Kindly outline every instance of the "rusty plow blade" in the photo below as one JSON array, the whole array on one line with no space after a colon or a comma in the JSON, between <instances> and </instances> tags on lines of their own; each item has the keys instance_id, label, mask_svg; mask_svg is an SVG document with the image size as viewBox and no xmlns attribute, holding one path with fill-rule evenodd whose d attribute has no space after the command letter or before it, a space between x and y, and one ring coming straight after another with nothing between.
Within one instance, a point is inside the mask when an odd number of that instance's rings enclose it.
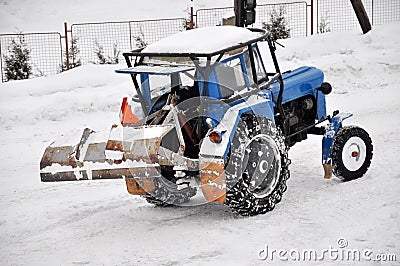
<instances>
[{"instance_id":1,"label":"rusty plow blade","mask_svg":"<svg viewBox=\"0 0 400 266\"><path fill-rule=\"evenodd\" d=\"M175 125L147 126L135 127L124 127L114 125L109 132L96 132L87 128L83 130L83 133L78 132L67 138L57 140L47 147L41 160L40 165L40 175L43 182L71 181L80 180L94 180L105 179L130 178L129 184L136 186L136 190L131 186L131 191L144 194L143 188L138 186L138 184L146 184L145 188L152 190L152 183L147 180L143 181L144 178L153 178L159 175L157 155L161 140ZM132 180L138 180L134 183Z\"/></svg>"}]
</instances>

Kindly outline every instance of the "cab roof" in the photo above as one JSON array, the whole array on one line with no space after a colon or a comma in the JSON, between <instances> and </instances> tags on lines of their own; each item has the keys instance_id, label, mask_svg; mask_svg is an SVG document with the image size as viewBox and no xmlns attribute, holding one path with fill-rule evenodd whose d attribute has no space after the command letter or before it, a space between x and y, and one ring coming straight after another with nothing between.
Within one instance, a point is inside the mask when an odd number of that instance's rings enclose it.
<instances>
[{"instance_id":1,"label":"cab roof","mask_svg":"<svg viewBox=\"0 0 400 266\"><path fill-rule=\"evenodd\" d=\"M128 53L124 53L124 56L155 57L187 57L191 58L198 57L210 57L218 55L222 55L227 52L241 48L245 48L253 43L266 39L270 35L263 30L257 29L250 29L232 26L215 26L213 27L206 27L185 31L172 35L147 46L146 48L132 51Z\"/></svg>"},{"instance_id":2,"label":"cab roof","mask_svg":"<svg viewBox=\"0 0 400 266\"><path fill-rule=\"evenodd\" d=\"M260 36L260 35L247 29L233 26L215 26L213 27L197 28L192 30L184 31L170 36L151 44L141 51L144 53L192 53L209 54L222 49L235 45L245 43Z\"/></svg>"}]
</instances>

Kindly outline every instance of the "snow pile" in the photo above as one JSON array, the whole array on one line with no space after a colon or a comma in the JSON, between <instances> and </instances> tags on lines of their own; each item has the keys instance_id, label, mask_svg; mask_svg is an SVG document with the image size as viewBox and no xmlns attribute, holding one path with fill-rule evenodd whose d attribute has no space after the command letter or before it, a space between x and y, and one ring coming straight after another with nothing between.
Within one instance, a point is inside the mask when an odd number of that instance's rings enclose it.
<instances>
[{"instance_id":1,"label":"snow pile","mask_svg":"<svg viewBox=\"0 0 400 266\"><path fill-rule=\"evenodd\" d=\"M68 119L75 120L77 116L104 113L112 113L112 116L118 118L118 109L123 95L132 94L133 90L129 76L116 74L114 73L114 69L119 66L104 66L86 65L55 76L37 78L30 80L2 83L1 86L0 124L12 127L20 123L24 125L35 125L39 123L53 121L64 121ZM108 116L108 122L116 122ZM85 123L95 122L92 119ZM102 119L107 120L103 116Z\"/></svg>"},{"instance_id":2,"label":"snow pile","mask_svg":"<svg viewBox=\"0 0 400 266\"><path fill-rule=\"evenodd\" d=\"M244 28L240 28L232 26L216 26L214 27L210 27L198 28L193 30L181 32L163 39L146 47L143 51L145 53L210 53L218 51L228 47L247 42L260 36L259 34L250 31Z\"/></svg>"},{"instance_id":3,"label":"snow pile","mask_svg":"<svg viewBox=\"0 0 400 266\"><path fill-rule=\"evenodd\" d=\"M332 83L334 90L327 100L330 113L336 109L353 112L355 116L345 122L364 127L371 135L374 145L374 158L369 172L362 179L342 184L336 178L324 181L321 163L321 137L315 136L294 146L289 153L291 160L291 178L281 203L271 212L265 215L248 218L238 218L225 207L218 204L176 208L155 208L145 203L141 198L128 195L123 180L111 181L40 184L38 165L45 147L57 136L72 130L82 130L86 127L109 130L111 124L117 123L121 99L134 90L129 75L114 74L114 70L123 67L92 65L81 67L55 76L0 84L0 121L2 156L0 167L0 260L2 265L19 264L46 265L64 264L147 265L163 264L170 265L244 265L264 263L258 259L258 252L266 246L276 249L326 249L330 246L337 247L336 242L341 236L347 240L351 249L371 249L375 253L396 253L399 261L400 232L400 175L397 170L400 138L400 101L400 34L400 23L376 27L370 34L362 35L357 31L333 33L281 41L287 48L278 48L278 58L283 71L305 65L314 65L324 70L326 80ZM339 263L328 259L325 264L336 265ZM268 63L269 57L266 52L264 60ZM267 48L262 44L264 53Z\"/></svg>"}]
</instances>

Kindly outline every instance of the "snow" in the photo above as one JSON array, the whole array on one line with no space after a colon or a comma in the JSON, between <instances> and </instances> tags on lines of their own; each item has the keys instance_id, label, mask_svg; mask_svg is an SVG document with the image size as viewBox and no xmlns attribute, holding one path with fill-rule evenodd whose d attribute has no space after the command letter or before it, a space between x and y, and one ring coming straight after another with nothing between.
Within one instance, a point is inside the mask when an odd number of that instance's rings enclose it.
<instances>
[{"instance_id":1,"label":"snow","mask_svg":"<svg viewBox=\"0 0 400 266\"><path fill-rule=\"evenodd\" d=\"M193 30L181 32L163 39L146 47L142 52L147 53L202 53L206 54L218 51L228 47L247 42L260 36L259 34L250 31L246 29L232 26L216 26L210 27L198 28Z\"/></svg>"},{"instance_id":2,"label":"snow","mask_svg":"<svg viewBox=\"0 0 400 266\"><path fill-rule=\"evenodd\" d=\"M187 17L190 6L190 1L186 0L176 0L172 1L158 0L153 0L145 2L141 2L128 0L106 1L87 0L83 2L79 0L60 0L56 2L45 0L38 0L34 1L26 0L2 0L0 3L0 32L5 33L13 33L16 31L32 32L45 31L51 31L64 32L63 23L68 22L69 24L78 23L108 21L122 21L179 17ZM231 0L220 0L216 2L212 0L194 0L194 9L227 6L232 6Z\"/></svg>"},{"instance_id":3,"label":"snow","mask_svg":"<svg viewBox=\"0 0 400 266\"><path fill-rule=\"evenodd\" d=\"M117 123L122 98L134 91L128 75L115 74L114 70L125 66L111 66L87 65L55 76L0 84L0 145L2 152L0 167L0 264L5 265L74 265L79 264L100 265L255 265L272 262L258 260L258 252L266 246L277 249L324 249L337 246L337 239L345 238L352 249L371 249L375 253L395 253L400 259L400 176L397 167L400 150L400 102L400 35L400 22L376 27L369 34L361 35L358 30L340 33L329 33L316 36L281 41L286 48L276 47L282 70L293 69L303 65L314 65L325 71L325 77L333 86L334 90L327 100L330 113L337 109L354 113L353 117L345 121L345 125L355 124L364 127L371 135L374 145L374 156L370 170L362 179L344 183L335 178L324 181L321 163L321 137L316 136L296 145L290 150L291 166L291 177L288 181L288 189L274 211L263 215L247 218L238 217L222 204L202 204L196 197L192 203L198 206L163 208L154 208L141 198L128 195L123 180L55 183L40 183L39 162L44 150L57 136L86 128L110 131L110 126ZM21 1L31 7L36 17L46 17L38 12L43 2ZM6 10L14 8L18 15L22 11L10 3ZM335 265L340 263L327 259L324 264ZM280 265L281 261L277 260L271 264ZM368 262L374 266L381 263ZM129 11L136 12L133 6Z\"/></svg>"},{"instance_id":4,"label":"snow","mask_svg":"<svg viewBox=\"0 0 400 266\"><path fill-rule=\"evenodd\" d=\"M174 73L184 72L187 71L194 70L194 67L182 66L153 66L141 65L139 66L117 70L118 73L135 74L141 74L143 73L155 75L168 75Z\"/></svg>"},{"instance_id":5,"label":"snow","mask_svg":"<svg viewBox=\"0 0 400 266\"><path fill-rule=\"evenodd\" d=\"M132 141L137 140L143 140L158 139L161 137L166 135L174 126L173 124L166 124L162 125L155 125L137 128L127 128L123 131L124 135L125 133L124 140Z\"/></svg>"}]
</instances>

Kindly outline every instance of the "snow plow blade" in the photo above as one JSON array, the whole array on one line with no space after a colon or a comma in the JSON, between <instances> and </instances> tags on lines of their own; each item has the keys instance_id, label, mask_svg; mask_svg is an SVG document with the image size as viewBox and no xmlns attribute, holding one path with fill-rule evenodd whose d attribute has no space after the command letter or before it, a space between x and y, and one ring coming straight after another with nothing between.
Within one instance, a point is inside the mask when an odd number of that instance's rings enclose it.
<instances>
[{"instance_id":1,"label":"snow plow blade","mask_svg":"<svg viewBox=\"0 0 400 266\"><path fill-rule=\"evenodd\" d=\"M56 141L46 148L40 163L40 174L42 182L74 181L83 180L92 180L128 178L133 180L127 181L127 186L130 193L144 194L146 189L151 190L152 186L151 178L158 176L157 152L163 136L169 132L174 126L170 125L139 127L124 127L114 125L109 133L101 132L96 132L90 129L85 128L79 139L72 140L80 134L75 134L71 137ZM150 171L143 171L143 169L153 169ZM144 188L140 187L141 184L146 184Z\"/></svg>"}]
</instances>

